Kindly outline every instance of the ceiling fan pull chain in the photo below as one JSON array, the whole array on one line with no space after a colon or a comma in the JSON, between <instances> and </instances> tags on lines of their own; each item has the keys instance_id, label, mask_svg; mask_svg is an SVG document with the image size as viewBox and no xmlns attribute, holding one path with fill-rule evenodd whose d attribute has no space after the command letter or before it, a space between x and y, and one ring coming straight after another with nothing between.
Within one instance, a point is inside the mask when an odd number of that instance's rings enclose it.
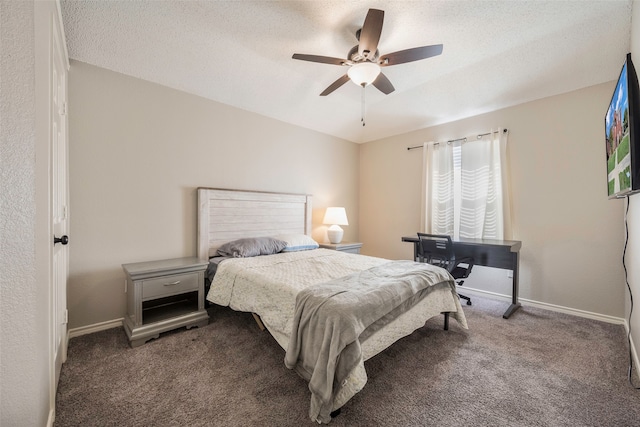
<instances>
[{"instance_id":1,"label":"ceiling fan pull chain","mask_svg":"<svg viewBox=\"0 0 640 427\"><path fill-rule=\"evenodd\" d=\"M362 126L364 127L366 123L365 122L365 90L366 86L364 83L362 86L361 109L362 115L361 113L361 118Z\"/></svg>"}]
</instances>

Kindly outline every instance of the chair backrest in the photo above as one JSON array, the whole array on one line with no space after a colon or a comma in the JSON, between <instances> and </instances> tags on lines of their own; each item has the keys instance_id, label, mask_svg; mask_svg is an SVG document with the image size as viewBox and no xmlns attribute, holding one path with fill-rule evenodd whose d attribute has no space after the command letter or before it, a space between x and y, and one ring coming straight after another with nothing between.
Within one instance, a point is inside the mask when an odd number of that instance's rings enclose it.
<instances>
[{"instance_id":1,"label":"chair backrest","mask_svg":"<svg viewBox=\"0 0 640 427\"><path fill-rule=\"evenodd\" d=\"M444 268L451 272L456 265L453 244L450 236L446 235L438 235L422 233L418 233L417 232L420 244L418 246L418 255L420 262L424 262Z\"/></svg>"}]
</instances>

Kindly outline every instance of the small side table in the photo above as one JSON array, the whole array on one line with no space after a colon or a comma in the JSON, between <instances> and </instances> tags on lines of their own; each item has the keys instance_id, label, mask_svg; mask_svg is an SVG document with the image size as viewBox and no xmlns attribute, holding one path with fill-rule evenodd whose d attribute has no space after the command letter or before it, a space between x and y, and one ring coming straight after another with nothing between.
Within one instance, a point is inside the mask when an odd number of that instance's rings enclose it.
<instances>
[{"instance_id":1,"label":"small side table","mask_svg":"<svg viewBox=\"0 0 640 427\"><path fill-rule=\"evenodd\" d=\"M338 244L326 243L321 243L318 245L322 248L340 251L348 253L360 254L360 248L362 247L362 243L354 242L343 242Z\"/></svg>"},{"instance_id":2,"label":"small side table","mask_svg":"<svg viewBox=\"0 0 640 427\"><path fill-rule=\"evenodd\" d=\"M158 338L160 333L185 326L189 328L196 326L206 326L210 317L204 307L204 275L208 262L195 257L126 264L121 265L126 275L127 313L124 319L124 328L132 347L136 347L153 338Z\"/></svg>"}]
</instances>

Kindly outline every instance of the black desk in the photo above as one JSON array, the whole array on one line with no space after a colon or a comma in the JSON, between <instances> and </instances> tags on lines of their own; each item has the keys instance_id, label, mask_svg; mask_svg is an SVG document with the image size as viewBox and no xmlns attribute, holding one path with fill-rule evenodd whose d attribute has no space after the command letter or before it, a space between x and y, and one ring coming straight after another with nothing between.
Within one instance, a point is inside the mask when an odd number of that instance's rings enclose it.
<instances>
[{"instance_id":1,"label":"black desk","mask_svg":"<svg viewBox=\"0 0 640 427\"><path fill-rule=\"evenodd\" d=\"M468 256L473 257L475 264L490 267L513 270L512 303L502 317L506 319L520 307L518 300L519 253L521 246L521 241L507 241L497 240L461 238L453 241L456 257L464 257ZM403 242L410 242L414 244L414 260L418 260L418 247L419 241L418 237L409 236L401 238Z\"/></svg>"}]
</instances>

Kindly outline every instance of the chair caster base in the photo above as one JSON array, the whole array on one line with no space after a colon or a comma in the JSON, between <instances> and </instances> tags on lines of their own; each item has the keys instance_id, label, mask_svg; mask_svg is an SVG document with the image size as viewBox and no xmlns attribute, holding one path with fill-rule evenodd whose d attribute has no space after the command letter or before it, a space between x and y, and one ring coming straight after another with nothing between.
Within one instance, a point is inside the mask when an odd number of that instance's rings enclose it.
<instances>
[{"instance_id":1,"label":"chair caster base","mask_svg":"<svg viewBox=\"0 0 640 427\"><path fill-rule=\"evenodd\" d=\"M458 297L461 299L466 300L466 305L472 305L471 299L469 297L459 294L458 293Z\"/></svg>"}]
</instances>

